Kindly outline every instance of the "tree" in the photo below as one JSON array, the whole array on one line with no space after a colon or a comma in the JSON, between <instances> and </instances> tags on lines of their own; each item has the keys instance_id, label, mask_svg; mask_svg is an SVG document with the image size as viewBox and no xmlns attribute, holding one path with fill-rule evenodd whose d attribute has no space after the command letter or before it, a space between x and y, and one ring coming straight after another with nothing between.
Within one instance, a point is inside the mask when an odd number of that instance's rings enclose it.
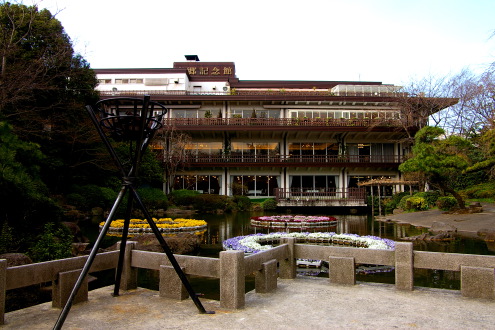
<instances>
[{"instance_id":1,"label":"tree","mask_svg":"<svg viewBox=\"0 0 495 330\"><path fill-rule=\"evenodd\" d=\"M80 173L75 176L75 171L94 172L94 165L109 163L106 159L102 161L94 155L102 155L102 149L98 147L99 139L87 114L84 110L84 105L94 103L99 99L95 89L97 82L95 74L86 61L79 55L74 53L71 41L58 20L46 9L40 10L36 7L2 1L0 5L0 118L10 123L14 128L14 133L24 140L38 143L42 152L50 158L42 172L51 189L59 191L65 189L73 178L81 177Z\"/></svg>"},{"instance_id":2,"label":"tree","mask_svg":"<svg viewBox=\"0 0 495 330\"><path fill-rule=\"evenodd\" d=\"M396 93L396 97L400 111L400 120L402 125L402 129L408 134L405 142L413 143L415 133L420 129L428 125L429 120L432 121L434 126L438 126L449 119L444 117L445 113L441 110L448 108L457 103L457 99L452 97L448 77L439 77L429 76L419 80L413 80L407 85L402 88L399 93Z\"/></svg>"},{"instance_id":3,"label":"tree","mask_svg":"<svg viewBox=\"0 0 495 330\"><path fill-rule=\"evenodd\" d=\"M495 178L495 129L484 130L479 137L473 138L483 156L483 158L476 162L471 166L466 169L466 172L473 172L481 170L486 172L486 173L490 179Z\"/></svg>"},{"instance_id":4,"label":"tree","mask_svg":"<svg viewBox=\"0 0 495 330\"><path fill-rule=\"evenodd\" d=\"M53 202L48 197L48 188L41 179L40 167L39 164L45 162L45 156L41 153L39 145L33 143L20 140L12 131L9 125L0 121L0 222L8 222L9 225L17 229L30 231L35 230L43 220L56 219L58 209Z\"/></svg>"},{"instance_id":5,"label":"tree","mask_svg":"<svg viewBox=\"0 0 495 330\"><path fill-rule=\"evenodd\" d=\"M435 124L442 127L451 134L459 134L465 137L475 137L485 130L494 128L495 122L495 63L492 63L484 72L478 75L467 69L462 70L461 72L448 78L444 79L443 89L459 100L457 103L438 113L431 117Z\"/></svg>"},{"instance_id":6,"label":"tree","mask_svg":"<svg viewBox=\"0 0 495 330\"><path fill-rule=\"evenodd\" d=\"M415 138L415 144L412 149L412 157L399 166L399 170L406 173L415 172L419 173L425 176L426 180L430 185L450 194L455 197L460 208L465 208L465 203L462 197L453 188L456 181L463 173L470 163L470 154L473 148L469 141L456 135L452 135L446 138L441 138L446 133L442 128L426 126L416 133Z\"/></svg>"},{"instance_id":7,"label":"tree","mask_svg":"<svg viewBox=\"0 0 495 330\"><path fill-rule=\"evenodd\" d=\"M13 4L3 1L0 5L0 53L1 57L0 84L2 91L0 99L0 111L7 116L16 115L14 110L28 100L35 104L44 99L40 98L39 91L52 92L61 87L67 79L66 72L67 66L71 61L73 53L69 37L65 33L59 21L54 18L48 10L40 10L35 6L28 7L20 4ZM43 109L43 104L39 104L39 108ZM17 115L22 115L26 109Z\"/></svg>"},{"instance_id":8,"label":"tree","mask_svg":"<svg viewBox=\"0 0 495 330\"><path fill-rule=\"evenodd\" d=\"M85 104L93 104L99 99L95 87L97 83L96 76L88 63L79 55L74 53L71 41L58 20L47 10L40 10L35 6L27 6L14 2L0 1L0 201L0 222L8 221L14 232L27 243L33 233L38 234L44 223L60 221L62 215L61 208L55 201L54 194L65 195L74 182L88 183L88 178L94 177L98 178L102 168L110 162L98 135L84 108Z\"/></svg>"},{"instance_id":9,"label":"tree","mask_svg":"<svg viewBox=\"0 0 495 330\"><path fill-rule=\"evenodd\" d=\"M187 134L181 131L179 131L173 126L166 126L157 139L161 141L163 149L163 162L165 169L165 192L169 193L173 186L175 175L180 167L185 163L189 154L186 147L191 143L191 137Z\"/></svg>"}]
</instances>

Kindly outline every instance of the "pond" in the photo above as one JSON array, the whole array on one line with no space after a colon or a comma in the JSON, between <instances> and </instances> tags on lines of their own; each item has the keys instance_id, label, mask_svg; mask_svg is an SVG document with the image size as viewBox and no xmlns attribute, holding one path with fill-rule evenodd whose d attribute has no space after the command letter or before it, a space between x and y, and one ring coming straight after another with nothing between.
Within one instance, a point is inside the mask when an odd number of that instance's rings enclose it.
<instances>
[{"instance_id":1,"label":"pond","mask_svg":"<svg viewBox=\"0 0 495 330\"><path fill-rule=\"evenodd\" d=\"M255 216L268 215L273 215L279 213L261 212L240 212L236 213L216 215L210 214L199 214L194 216L195 219L200 219L205 220L208 224L207 230L202 237L202 244L201 255L208 256L217 256L222 249L221 245L224 240L236 236L247 235L257 233L266 233L280 231L275 229L253 228L250 224L250 218ZM362 236L369 235L400 241L404 238L416 236L429 231L425 228L421 228L406 224L399 224L391 222L386 222L374 221L370 215L366 214L350 215L352 214L319 214L317 215L332 216L337 217L337 224L327 230L337 233L348 233L357 234ZM490 251L487 245L484 241L471 239L455 239L457 240L445 242L421 241L414 242L414 249L424 251L455 253L478 254L495 254L495 251ZM303 215L310 215L307 213L297 213Z\"/></svg>"},{"instance_id":2,"label":"pond","mask_svg":"<svg viewBox=\"0 0 495 330\"><path fill-rule=\"evenodd\" d=\"M201 236L201 248L198 255L208 257L217 257L222 250L222 241L232 237L257 233L267 233L280 230L262 228L253 228L250 224L250 218L255 216L280 214L272 212L236 212L238 213L214 214L196 214L190 218L205 220L208 224L207 229ZM297 212L301 215L316 215L333 216L337 218L336 225L325 230L337 233L349 233L361 235L370 235L400 241L405 237L416 236L429 231L425 228L421 228L406 224L398 224L391 222L383 222L375 221L369 214L331 214L308 212ZM452 241L444 242L418 241L413 243L415 250L438 252L491 255L495 255L495 251L489 249L485 241L470 239L457 239ZM415 270L414 279L416 286L450 289L460 289L460 272L432 270ZM395 283L395 275L394 270L369 274L358 273L355 280L383 283ZM206 290L205 297L217 299L214 292L218 292L218 283L209 279L192 279L191 283L199 287L210 286L212 295ZM140 285L157 291L156 274L149 276L148 280L144 280ZM321 271L307 270L306 274L314 276L328 276L324 266ZM247 290L251 289L252 284L249 278L246 285ZM113 242L119 239L113 238Z\"/></svg>"}]
</instances>

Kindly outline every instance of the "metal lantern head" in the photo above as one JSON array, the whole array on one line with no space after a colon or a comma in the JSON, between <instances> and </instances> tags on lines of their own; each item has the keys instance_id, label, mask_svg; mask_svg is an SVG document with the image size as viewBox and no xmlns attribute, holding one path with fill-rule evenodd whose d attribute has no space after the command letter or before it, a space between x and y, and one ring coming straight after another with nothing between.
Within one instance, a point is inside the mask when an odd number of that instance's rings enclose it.
<instances>
[{"instance_id":1,"label":"metal lantern head","mask_svg":"<svg viewBox=\"0 0 495 330\"><path fill-rule=\"evenodd\" d=\"M162 121L163 116L166 114L167 110L165 106L159 103L149 100L149 95L142 98L130 98L122 97L105 99L96 103L96 109L95 114L99 121L100 126L109 132L114 139L120 141L135 141L141 138L151 138L156 131L163 126Z\"/></svg>"}]
</instances>

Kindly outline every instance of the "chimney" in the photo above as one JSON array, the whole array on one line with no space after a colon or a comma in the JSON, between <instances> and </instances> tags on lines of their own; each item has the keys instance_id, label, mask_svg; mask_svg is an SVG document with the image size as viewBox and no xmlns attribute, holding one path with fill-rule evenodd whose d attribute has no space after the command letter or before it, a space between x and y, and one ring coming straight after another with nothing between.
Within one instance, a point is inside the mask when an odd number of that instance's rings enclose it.
<instances>
[{"instance_id":1,"label":"chimney","mask_svg":"<svg viewBox=\"0 0 495 330\"><path fill-rule=\"evenodd\" d=\"M196 61L200 61L198 56L196 55L185 55L186 60L189 61L193 62Z\"/></svg>"}]
</instances>

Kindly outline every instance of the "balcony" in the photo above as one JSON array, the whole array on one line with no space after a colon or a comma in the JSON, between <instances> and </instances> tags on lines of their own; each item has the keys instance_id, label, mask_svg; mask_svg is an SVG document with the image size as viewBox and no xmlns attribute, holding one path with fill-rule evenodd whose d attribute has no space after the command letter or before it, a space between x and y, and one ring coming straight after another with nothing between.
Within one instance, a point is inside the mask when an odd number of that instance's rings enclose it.
<instances>
[{"instance_id":1,"label":"balcony","mask_svg":"<svg viewBox=\"0 0 495 330\"><path fill-rule=\"evenodd\" d=\"M236 131L241 127L245 130L262 130L283 129L284 131L295 130L307 130L308 127L330 129L337 131L361 131L364 129L371 131L388 131L395 130L403 126L401 120L380 118L370 119L342 119L320 118L224 118L173 118L164 120L165 127L183 127L188 130L213 130Z\"/></svg>"},{"instance_id":2,"label":"balcony","mask_svg":"<svg viewBox=\"0 0 495 330\"><path fill-rule=\"evenodd\" d=\"M199 91L175 90L99 90L100 96L106 97L119 96L142 96L146 95L157 96L166 96L170 97L177 96L185 96L189 97L202 96L208 96L212 97L219 96L232 98L253 96L256 97L270 98L282 97L286 98L293 97L313 97L326 98L331 97L336 99L343 98L395 98L393 99L410 97L409 93L395 92L374 92L346 91L332 92L328 90L298 89L265 89L243 88L232 88L228 91L205 90Z\"/></svg>"},{"instance_id":3,"label":"balcony","mask_svg":"<svg viewBox=\"0 0 495 330\"><path fill-rule=\"evenodd\" d=\"M276 155L272 156L264 155L259 156L241 155L223 155L219 156L209 155L200 155L196 156L192 155L185 158L184 165L187 167L212 167L216 166L225 167L239 167L262 166L285 167L298 167L302 166L309 167L372 167L376 168L383 167L388 167L397 168L403 161L403 156L393 155L383 155L363 156L355 155L351 156L347 155L302 155L298 156L290 155Z\"/></svg>"},{"instance_id":4,"label":"balcony","mask_svg":"<svg viewBox=\"0 0 495 330\"><path fill-rule=\"evenodd\" d=\"M277 188L275 191L275 197L277 202L277 206L283 207L294 206L302 206L306 207L311 206L347 206L362 207L366 206L366 192L364 188L333 189L315 188L317 189L294 188Z\"/></svg>"}]
</instances>

